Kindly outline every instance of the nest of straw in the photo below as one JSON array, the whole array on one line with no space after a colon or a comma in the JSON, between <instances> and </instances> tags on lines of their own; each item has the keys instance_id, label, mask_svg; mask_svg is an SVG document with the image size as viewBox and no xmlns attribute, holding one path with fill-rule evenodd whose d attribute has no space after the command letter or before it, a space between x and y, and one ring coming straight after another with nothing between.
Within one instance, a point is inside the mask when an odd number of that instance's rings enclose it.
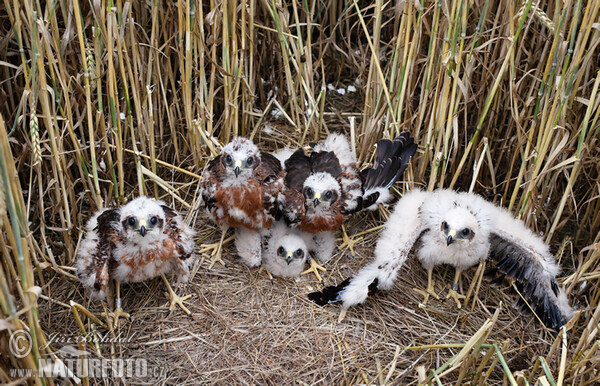
<instances>
[{"instance_id":1,"label":"nest of straw","mask_svg":"<svg viewBox=\"0 0 600 386\"><path fill-rule=\"evenodd\" d=\"M58 382L11 371L17 369L39 370L41 356L55 357L60 349L70 345L88 352L88 358L146 359L156 372L149 377L128 376L123 382L158 383L443 384L593 384L600 379L598 334L600 287L600 101L599 2L508 1L440 2L291 1L205 2L73 2L4 2L0 4L0 215L0 348L9 353L11 333L26 329L34 339L28 356L0 355L0 382L51 384ZM424 288L426 275L414 258L406 261L394 288L350 310L339 322L340 306L316 307L305 296L323 285L310 277L270 281L264 271L239 265L230 244L224 249L228 266L208 269L208 259L199 253L191 282L176 291L195 295L187 302L195 315L190 319L177 309L168 314L161 280L122 286L123 307L132 318L108 333L102 305L88 300L74 276L73 264L86 220L96 210L107 205L117 205L141 194L161 198L179 210L198 232L198 245L218 241L219 233L199 208L199 176L210 158L235 135L247 136L267 151L306 145L336 130L349 135L361 167L371 162L377 139L393 137L408 129L420 147L402 181L394 185L398 195L416 187L431 190L438 187L475 191L512 212L546 240L564 268L560 282L581 314L555 339L530 316L515 312L506 288L492 288L485 280L461 311L450 302L432 300L425 309L413 287ZM337 284L369 261L387 210L356 216L346 224L346 232L357 240L354 254L343 246L328 265L324 284ZM441 294L453 271L441 266L434 275ZM73 342L74 337L90 334L112 338L113 342ZM476 281L474 268L462 276L464 292ZM109 382L101 378L83 378L83 382Z\"/></svg>"}]
</instances>

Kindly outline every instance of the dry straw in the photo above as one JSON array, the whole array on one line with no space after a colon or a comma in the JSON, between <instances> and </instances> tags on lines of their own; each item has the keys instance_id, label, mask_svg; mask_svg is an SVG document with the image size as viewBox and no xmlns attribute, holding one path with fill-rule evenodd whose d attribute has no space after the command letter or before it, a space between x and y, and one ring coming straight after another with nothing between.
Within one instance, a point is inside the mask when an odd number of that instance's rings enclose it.
<instances>
[{"instance_id":1,"label":"dry straw","mask_svg":"<svg viewBox=\"0 0 600 386\"><path fill-rule=\"evenodd\" d=\"M519 316L502 289L491 289L478 273L466 275L463 285L472 303L460 311L441 301L421 310L411 287L423 287L426 275L413 260L403 269L395 289L351 311L338 323L338 307L316 308L304 296L320 286L306 277L297 281L269 280L264 272L237 265L231 246L226 247L227 267L207 270L208 261L199 260L186 291L197 294L191 301L193 321L175 313L165 320L161 280L123 287L124 306L134 317L113 334L137 334L133 343L78 344L96 358L145 358L162 370L155 382L407 384L593 384L600 381L598 330L600 319L600 142L600 48L600 2L596 1L379 1L154 1L145 2L60 0L52 2L5 1L0 4L0 157L1 185L0 344L5 350L10 332L26 328L32 335L33 350L22 359L13 356L0 358L0 382L55 383L53 379L14 379L11 368L38 369L39 358L60 348L44 344L51 333L102 335L108 323L101 315L102 305L89 301L77 284L72 267L85 222L93 211L144 194L160 197L182 211L198 231L199 243L219 237L199 208L199 177L208 160L235 135L249 136L265 150L302 146L338 130L350 136L361 165L371 162L375 141L409 129L420 147L396 192L444 187L477 192L512 211L552 246L565 270L560 281L581 313L556 339L527 316ZM357 216L344 227L350 237L344 237L324 279L329 284L338 283L368 261L386 212ZM441 269L437 282L447 281L452 273Z\"/></svg>"}]
</instances>

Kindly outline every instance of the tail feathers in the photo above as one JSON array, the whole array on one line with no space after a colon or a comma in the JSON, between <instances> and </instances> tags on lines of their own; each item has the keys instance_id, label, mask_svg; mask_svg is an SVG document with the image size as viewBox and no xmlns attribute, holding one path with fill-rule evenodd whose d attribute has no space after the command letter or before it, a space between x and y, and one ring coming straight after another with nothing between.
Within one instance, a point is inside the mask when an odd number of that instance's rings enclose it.
<instances>
[{"instance_id":1,"label":"tail feathers","mask_svg":"<svg viewBox=\"0 0 600 386\"><path fill-rule=\"evenodd\" d=\"M308 294L308 298L320 306L341 301L341 294L346 288L350 284L351 278L348 278L336 286L330 286L326 287L320 292L315 292ZM379 279L375 278L368 287L368 295L369 297L373 295L377 292L378 288L378 280Z\"/></svg>"},{"instance_id":2,"label":"tail feathers","mask_svg":"<svg viewBox=\"0 0 600 386\"><path fill-rule=\"evenodd\" d=\"M308 294L308 298L320 306L341 301L339 294L348 286L350 282L350 277L338 285L336 286L328 286L324 288L322 292L315 292Z\"/></svg>"},{"instance_id":3,"label":"tail feathers","mask_svg":"<svg viewBox=\"0 0 600 386\"><path fill-rule=\"evenodd\" d=\"M522 247L493 234L490 240L491 244L490 259L491 267L485 274L493 278L493 283L503 282L507 277L514 280L516 289L520 295L516 299L514 305L521 311L535 313L545 326L556 331L570 320L574 313L563 290L559 286L554 277L544 266Z\"/></svg>"},{"instance_id":4,"label":"tail feathers","mask_svg":"<svg viewBox=\"0 0 600 386\"><path fill-rule=\"evenodd\" d=\"M388 191L389 187L403 174L407 167L411 157L415 154L417 147L413 139L408 132L403 132L392 141L387 139L383 139L377 142L377 154L374 163L372 167L361 172L363 179L363 208L374 209L376 204L389 202L393 197Z\"/></svg>"}]
</instances>

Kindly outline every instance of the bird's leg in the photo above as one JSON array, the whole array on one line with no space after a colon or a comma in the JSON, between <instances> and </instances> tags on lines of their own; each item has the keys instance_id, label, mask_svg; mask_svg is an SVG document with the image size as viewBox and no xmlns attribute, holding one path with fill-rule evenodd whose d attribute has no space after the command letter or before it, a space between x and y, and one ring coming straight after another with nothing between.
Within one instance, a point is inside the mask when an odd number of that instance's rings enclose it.
<instances>
[{"instance_id":1,"label":"bird's leg","mask_svg":"<svg viewBox=\"0 0 600 386\"><path fill-rule=\"evenodd\" d=\"M322 284L323 280L319 273L319 270L326 272L326 269L317 263L315 259L311 256L309 258L311 267L300 274L303 275L313 272L318 279Z\"/></svg>"},{"instance_id":2,"label":"bird's leg","mask_svg":"<svg viewBox=\"0 0 600 386\"><path fill-rule=\"evenodd\" d=\"M420 303L420 306L425 306L429 300L429 296L431 296L438 300L439 300L439 296L436 293L434 287L434 283L432 278L433 268L429 269L427 269L428 281L427 289L426 290L422 290L417 288L414 288L415 291L423 295L424 299L422 303Z\"/></svg>"},{"instance_id":3,"label":"bird's leg","mask_svg":"<svg viewBox=\"0 0 600 386\"><path fill-rule=\"evenodd\" d=\"M220 262L224 266L226 266L225 262L221 259L223 245L233 240L234 236L228 237L230 238L225 239L226 231L227 233L228 227L222 231L222 234L219 243L207 244L201 244L199 252L206 254L210 251L211 259L211 263L209 266L209 270L213 267L215 263Z\"/></svg>"},{"instance_id":4,"label":"bird's leg","mask_svg":"<svg viewBox=\"0 0 600 386\"><path fill-rule=\"evenodd\" d=\"M176 294L172 288L165 275L161 273L161 276L166 285L168 292L164 294L170 299L169 312L171 312L176 303L189 317L193 313L184 305L184 301L194 296L191 294L181 297Z\"/></svg>"},{"instance_id":5,"label":"bird's leg","mask_svg":"<svg viewBox=\"0 0 600 386\"><path fill-rule=\"evenodd\" d=\"M268 271L270 270L264 269L268 276L269 276L271 283L272 285L274 281L274 278L270 272ZM260 268L261 270L265 267L261 266Z\"/></svg>"},{"instance_id":6,"label":"bird's leg","mask_svg":"<svg viewBox=\"0 0 600 386\"><path fill-rule=\"evenodd\" d=\"M458 308L461 309L462 305L460 299L464 299L466 297L463 295L458 293L457 291L459 286L459 282L461 274L461 269L460 271L457 267L455 274L454 280L451 288L448 292L446 299L450 298L454 299L456 303Z\"/></svg>"},{"instance_id":7,"label":"bird's leg","mask_svg":"<svg viewBox=\"0 0 600 386\"><path fill-rule=\"evenodd\" d=\"M113 329L118 326L118 321L119 317L129 318L130 316L129 314L123 311L121 302L120 291L120 281L115 280L115 291L114 308L114 312L103 312L101 315L107 318L109 326Z\"/></svg>"},{"instance_id":8,"label":"bird's leg","mask_svg":"<svg viewBox=\"0 0 600 386\"><path fill-rule=\"evenodd\" d=\"M363 239L363 237L355 238L357 239L351 238L349 237L346 231L344 224L343 223L341 227L342 229L342 242L339 246L339 250L345 249L346 245L351 252L353 257L355 255L354 246L355 244ZM353 236L354 237L357 235Z\"/></svg>"}]
</instances>

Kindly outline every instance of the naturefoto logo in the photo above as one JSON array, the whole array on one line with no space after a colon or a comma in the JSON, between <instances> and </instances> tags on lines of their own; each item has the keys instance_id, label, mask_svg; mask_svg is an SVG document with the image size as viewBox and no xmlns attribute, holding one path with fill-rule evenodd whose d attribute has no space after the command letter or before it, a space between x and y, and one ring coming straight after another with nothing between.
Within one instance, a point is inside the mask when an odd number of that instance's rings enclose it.
<instances>
[{"instance_id":1,"label":"naturefoto logo","mask_svg":"<svg viewBox=\"0 0 600 386\"><path fill-rule=\"evenodd\" d=\"M80 350L74 346L67 344L57 351L49 355L45 354L39 358L39 364L37 373L31 369L11 369L10 375L13 379L20 378L42 377L57 378L73 378L78 384L81 378L159 378L165 368L154 366L150 366L146 358L115 359L93 358L94 353L84 350ZM9 337L9 349L12 355L17 358L24 358L30 354L32 349L32 338L27 330L16 330ZM58 339L54 336L53 342L61 341L66 342L71 340L66 338ZM75 341L87 337L78 337ZM132 341L129 337L126 341Z\"/></svg>"}]
</instances>

